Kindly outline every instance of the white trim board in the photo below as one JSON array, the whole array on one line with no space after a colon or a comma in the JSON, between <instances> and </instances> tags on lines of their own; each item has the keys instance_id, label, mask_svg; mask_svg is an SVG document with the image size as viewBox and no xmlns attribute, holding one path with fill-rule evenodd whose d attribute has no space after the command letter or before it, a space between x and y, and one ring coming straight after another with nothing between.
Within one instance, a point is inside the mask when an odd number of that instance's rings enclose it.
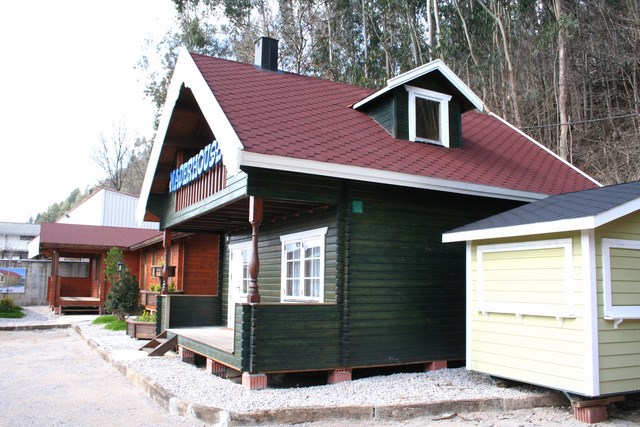
<instances>
[{"instance_id":1,"label":"white trim board","mask_svg":"<svg viewBox=\"0 0 640 427\"><path fill-rule=\"evenodd\" d=\"M243 151L241 155L240 164L246 166L324 176L415 188L503 199L530 202L549 197L545 194L507 189L459 181L448 180L389 171L310 160L260 154Z\"/></svg>"}]
</instances>

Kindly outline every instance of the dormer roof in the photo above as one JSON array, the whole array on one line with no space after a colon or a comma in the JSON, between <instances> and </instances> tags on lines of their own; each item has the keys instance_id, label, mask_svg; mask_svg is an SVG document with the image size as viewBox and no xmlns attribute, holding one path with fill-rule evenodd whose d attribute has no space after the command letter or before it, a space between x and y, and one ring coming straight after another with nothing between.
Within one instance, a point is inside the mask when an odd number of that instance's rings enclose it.
<instances>
[{"instance_id":1,"label":"dormer roof","mask_svg":"<svg viewBox=\"0 0 640 427\"><path fill-rule=\"evenodd\" d=\"M484 112L484 104L480 98L447 66L441 60L437 59L392 78L387 81L387 86L379 90L353 105L353 109L360 109L380 98L391 91L406 84L410 84L415 80L429 76L429 74L440 75L436 78L444 79L443 81L449 84L456 93L459 98L462 98L463 111L468 111L475 108L479 112Z\"/></svg>"}]
</instances>

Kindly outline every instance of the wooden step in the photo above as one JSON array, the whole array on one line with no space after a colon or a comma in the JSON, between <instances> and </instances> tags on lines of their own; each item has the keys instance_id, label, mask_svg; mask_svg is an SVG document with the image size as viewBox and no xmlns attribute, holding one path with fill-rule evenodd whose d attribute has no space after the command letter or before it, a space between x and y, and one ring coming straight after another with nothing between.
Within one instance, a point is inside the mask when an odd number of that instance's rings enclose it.
<instances>
[{"instance_id":1,"label":"wooden step","mask_svg":"<svg viewBox=\"0 0 640 427\"><path fill-rule=\"evenodd\" d=\"M171 338L167 338L167 332L163 331L158 335L140 348L139 350L147 352L149 356L161 356L170 350L174 348L177 344L177 335L172 336Z\"/></svg>"}]
</instances>

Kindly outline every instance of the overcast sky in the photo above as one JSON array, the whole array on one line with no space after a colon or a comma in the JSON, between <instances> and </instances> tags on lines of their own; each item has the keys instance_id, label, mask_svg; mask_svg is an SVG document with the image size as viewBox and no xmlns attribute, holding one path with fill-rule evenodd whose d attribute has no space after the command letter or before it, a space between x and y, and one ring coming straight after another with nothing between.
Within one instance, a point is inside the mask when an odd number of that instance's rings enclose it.
<instances>
[{"instance_id":1,"label":"overcast sky","mask_svg":"<svg viewBox=\"0 0 640 427\"><path fill-rule=\"evenodd\" d=\"M84 189L95 184L105 175L91 158L101 134L107 136L113 135L114 123L124 122L130 137L152 136L153 106L143 95L145 75L133 69L144 51L145 39L159 40L174 23L174 8L171 0L32 0L0 2L0 132L0 222L25 222L55 203L63 201L76 188Z\"/></svg>"}]
</instances>

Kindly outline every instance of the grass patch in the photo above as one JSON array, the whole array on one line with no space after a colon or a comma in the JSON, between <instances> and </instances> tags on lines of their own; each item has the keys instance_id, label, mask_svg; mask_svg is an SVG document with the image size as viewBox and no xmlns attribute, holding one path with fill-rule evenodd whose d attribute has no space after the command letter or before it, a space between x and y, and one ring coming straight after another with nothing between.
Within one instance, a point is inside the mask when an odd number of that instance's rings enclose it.
<instances>
[{"instance_id":1,"label":"grass patch","mask_svg":"<svg viewBox=\"0 0 640 427\"><path fill-rule=\"evenodd\" d=\"M105 324L104 328L108 330L115 331L126 331L127 327L126 321L121 321L117 319L113 321L106 324Z\"/></svg>"},{"instance_id":2,"label":"grass patch","mask_svg":"<svg viewBox=\"0 0 640 427\"><path fill-rule=\"evenodd\" d=\"M15 304L12 298L8 296L4 296L0 301L0 318L21 318L25 315L22 312L23 308Z\"/></svg>"},{"instance_id":3,"label":"grass patch","mask_svg":"<svg viewBox=\"0 0 640 427\"><path fill-rule=\"evenodd\" d=\"M94 324L107 324L112 322L117 321L117 317L112 315L103 315L98 317L91 322Z\"/></svg>"},{"instance_id":4,"label":"grass patch","mask_svg":"<svg viewBox=\"0 0 640 427\"><path fill-rule=\"evenodd\" d=\"M23 312L19 310L14 310L16 311L4 311L0 312L0 318L20 318L24 317L24 313Z\"/></svg>"},{"instance_id":5,"label":"grass patch","mask_svg":"<svg viewBox=\"0 0 640 427\"><path fill-rule=\"evenodd\" d=\"M105 329L113 331L126 331L127 327L126 325L126 321L122 320L118 320L116 316L112 315L102 315L93 320L92 323L98 325L104 325Z\"/></svg>"}]
</instances>

